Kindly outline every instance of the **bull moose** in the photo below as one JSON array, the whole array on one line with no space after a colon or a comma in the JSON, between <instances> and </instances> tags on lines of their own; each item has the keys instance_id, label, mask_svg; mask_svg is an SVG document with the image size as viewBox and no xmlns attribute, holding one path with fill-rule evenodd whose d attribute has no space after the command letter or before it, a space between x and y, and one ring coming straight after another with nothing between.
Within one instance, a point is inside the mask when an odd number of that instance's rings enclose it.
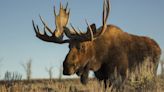
<instances>
[{"instance_id":1,"label":"bull moose","mask_svg":"<svg viewBox=\"0 0 164 92\"><path fill-rule=\"evenodd\" d=\"M109 0L104 0L103 6L102 21L102 26L98 28L97 29L95 24L89 25L87 21L86 22L87 26L87 30L86 32L78 30L78 31L71 25L71 29L67 27L68 22L69 18L70 12L67 8L68 4L68 2L65 8L60 3L60 10L58 15L56 14L55 7L54 8L54 12L56 29L53 32L44 21L42 17L40 15L40 18L44 26L44 34L40 33L38 25L35 25L34 21L32 20L33 27L36 34L36 37L42 40L47 42L51 42L61 44L68 43L69 45L69 51L65 58L64 62L63 63L63 74L65 75L69 75L76 74L81 77L80 78L82 83L86 85L87 81L89 72L89 70L93 70L95 75L98 80L103 80L106 86L106 81L111 79L110 78L111 76L117 68L117 72L122 76L120 77L125 78L127 69L131 70L138 65L143 63L145 58L151 58L150 62L153 63L154 68L155 66L154 72L155 74L157 69L161 52L161 50L157 43L152 39L148 37L142 36L133 35L123 31L118 27L114 25L108 25L106 24L110 10L110 7ZM50 32L49 36L46 31ZM67 38L63 39L65 35Z\"/></svg>"}]
</instances>

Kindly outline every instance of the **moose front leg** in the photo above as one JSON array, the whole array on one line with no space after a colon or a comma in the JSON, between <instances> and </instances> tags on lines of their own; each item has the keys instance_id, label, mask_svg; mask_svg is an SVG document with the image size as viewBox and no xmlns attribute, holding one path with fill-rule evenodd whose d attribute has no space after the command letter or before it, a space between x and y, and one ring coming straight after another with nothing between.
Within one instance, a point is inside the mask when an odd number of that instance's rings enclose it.
<instances>
[{"instance_id":1,"label":"moose front leg","mask_svg":"<svg viewBox=\"0 0 164 92\"><path fill-rule=\"evenodd\" d=\"M82 84L86 85L88 82L89 69L88 64L83 68L82 68L77 72L76 73L79 77L80 75L80 80Z\"/></svg>"},{"instance_id":2,"label":"moose front leg","mask_svg":"<svg viewBox=\"0 0 164 92\"><path fill-rule=\"evenodd\" d=\"M87 69L85 70L84 71L80 77L80 80L82 84L86 85L88 82L89 77L88 79L89 71L89 69Z\"/></svg>"}]
</instances>

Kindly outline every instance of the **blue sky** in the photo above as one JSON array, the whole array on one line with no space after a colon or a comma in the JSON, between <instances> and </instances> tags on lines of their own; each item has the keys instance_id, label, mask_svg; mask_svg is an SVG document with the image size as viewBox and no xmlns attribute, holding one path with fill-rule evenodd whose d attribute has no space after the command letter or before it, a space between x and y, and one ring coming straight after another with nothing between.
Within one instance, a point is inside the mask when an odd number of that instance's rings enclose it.
<instances>
[{"instance_id":1,"label":"blue sky","mask_svg":"<svg viewBox=\"0 0 164 92\"><path fill-rule=\"evenodd\" d=\"M40 14L46 20L49 25L51 29L55 29L53 11L54 3L57 9L56 12L59 8L60 2L61 1L64 6L67 1L69 1L69 8L71 9L71 13L69 23L71 22L75 27L78 27L85 31L86 27L85 18L91 23L95 23L99 27L101 26L102 10L102 0L5 0L0 0L0 59L3 59L1 63L0 70L1 77L2 79L6 70L13 72L17 71L25 77L25 73L20 63L27 62L30 58L33 60L32 65L32 73L33 71L32 78L41 78L48 77L47 71L46 73L45 68L46 67L54 66L53 72L55 77L58 77L59 72L59 68L61 65L68 51L67 44L60 45L52 43L47 43L40 40L36 38L33 30L31 22L33 18L35 22L42 28L41 22L38 16ZM111 10L110 15L108 21L109 24L114 24L118 26L125 31L133 34L142 35L148 36L156 40L159 44L161 48L164 48L164 6L164 0L111 0Z\"/></svg>"}]
</instances>

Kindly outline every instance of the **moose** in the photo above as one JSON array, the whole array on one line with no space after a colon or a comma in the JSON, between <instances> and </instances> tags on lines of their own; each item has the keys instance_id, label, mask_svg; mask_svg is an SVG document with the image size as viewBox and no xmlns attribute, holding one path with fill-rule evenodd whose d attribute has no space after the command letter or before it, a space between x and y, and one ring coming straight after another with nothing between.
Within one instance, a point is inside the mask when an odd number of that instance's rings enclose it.
<instances>
[{"instance_id":1,"label":"moose","mask_svg":"<svg viewBox=\"0 0 164 92\"><path fill-rule=\"evenodd\" d=\"M156 73L161 53L161 50L159 46L154 40L150 38L145 36L141 36L130 34L124 31L118 27L114 25L109 24L109 25L106 23L109 15L110 9L110 7L109 0L104 0L103 6L102 21L102 26L98 28L97 29L95 24L91 24L91 25L86 21L87 26L87 30L86 32L75 29L71 23L71 29L67 27L68 22L70 13L70 10L67 9L68 3L67 3L66 7L62 7L64 6L60 4L60 10L58 16L56 13L55 6L54 8L54 12L56 29L53 31L51 30L41 16L40 17L42 24L43 22L44 28L44 33L41 33L39 28L37 24L36 26L33 20L32 21L33 27L36 34L36 37L46 42L50 42L60 44L68 43L69 45L69 51L65 58L64 62L63 63L63 74L65 75L69 75L76 74L80 77L81 83L86 84L88 80L88 75L90 70L94 72L96 78L101 81L104 81L106 87L108 79L110 81L111 77L116 69L117 69L117 73L121 75L122 79L125 79L126 75L126 71L129 69L131 71L136 67L143 63L146 57L147 58L151 58L150 63L153 63L154 69L154 74ZM45 31L47 31L51 34L46 34L48 33ZM68 38L64 38L65 35Z\"/></svg>"}]
</instances>

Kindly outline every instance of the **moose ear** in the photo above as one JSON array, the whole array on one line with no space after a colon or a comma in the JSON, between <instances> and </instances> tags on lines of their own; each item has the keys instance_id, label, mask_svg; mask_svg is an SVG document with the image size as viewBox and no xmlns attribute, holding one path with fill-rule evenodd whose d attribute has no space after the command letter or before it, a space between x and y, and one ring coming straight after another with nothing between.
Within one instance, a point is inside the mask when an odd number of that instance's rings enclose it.
<instances>
[{"instance_id":1,"label":"moose ear","mask_svg":"<svg viewBox=\"0 0 164 92\"><path fill-rule=\"evenodd\" d=\"M93 33L96 33L96 25L94 23L90 25L91 29L92 29ZM89 32L89 25L87 28L87 32Z\"/></svg>"}]
</instances>

